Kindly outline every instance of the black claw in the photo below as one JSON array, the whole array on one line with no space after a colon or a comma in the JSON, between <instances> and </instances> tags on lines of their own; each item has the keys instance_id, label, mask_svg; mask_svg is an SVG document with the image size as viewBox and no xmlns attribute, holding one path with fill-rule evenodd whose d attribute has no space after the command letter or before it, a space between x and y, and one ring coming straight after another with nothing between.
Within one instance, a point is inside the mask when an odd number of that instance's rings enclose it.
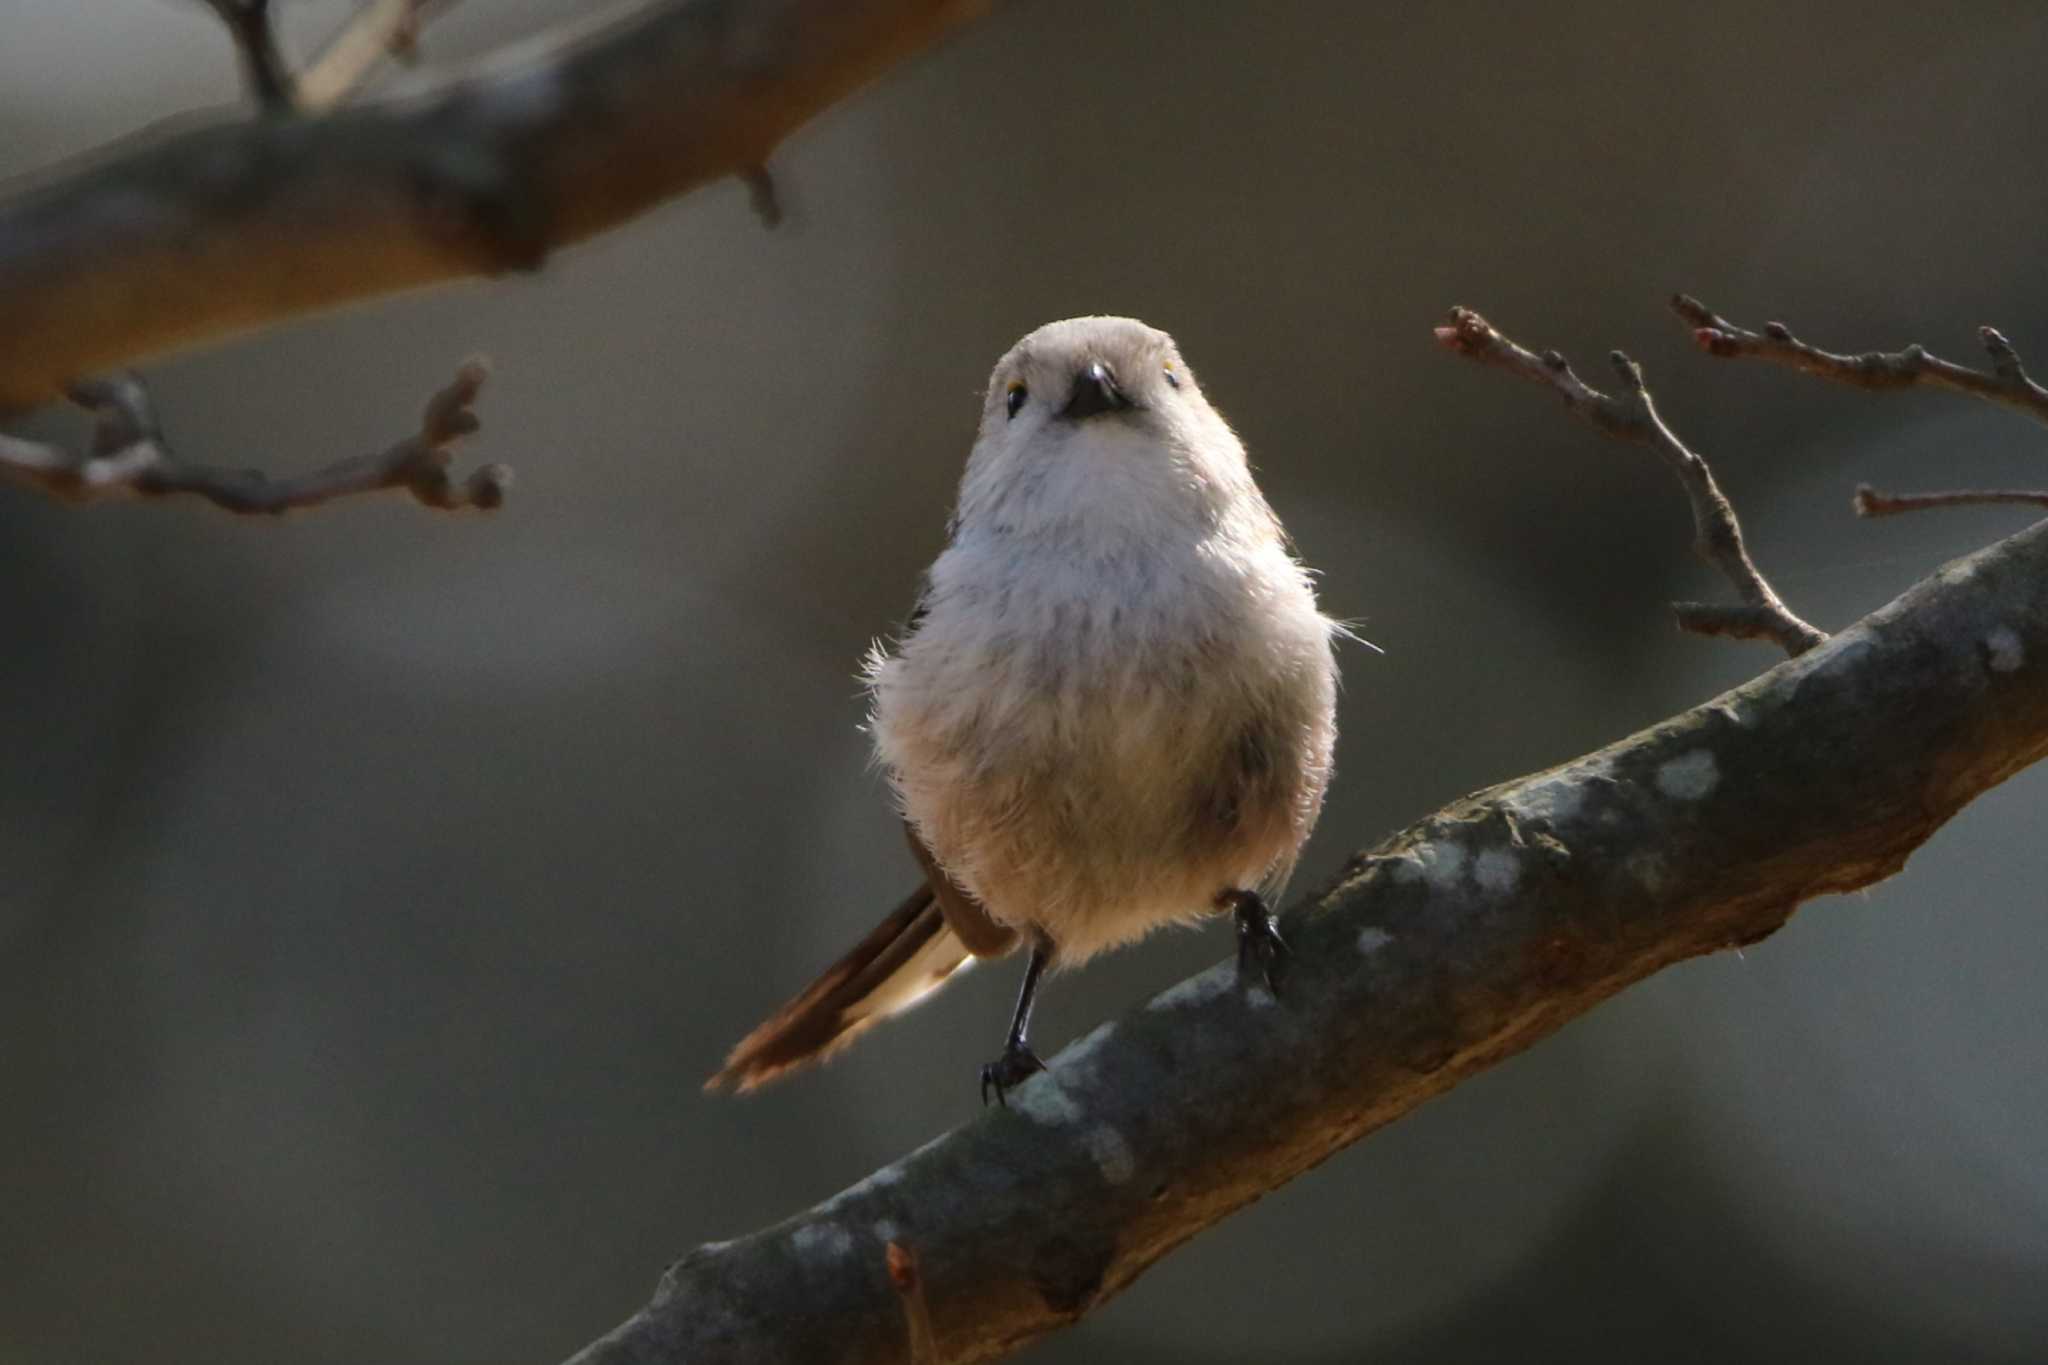
<instances>
[{"instance_id":1,"label":"black claw","mask_svg":"<svg viewBox=\"0 0 2048 1365\"><path fill-rule=\"evenodd\" d=\"M982 1102L986 1108L992 1090L999 1105L1007 1107L1006 1092L1032 1075L1045 1070L1045 1065L1028 1047L1013 1042L996 1061L986 1064L981 1068L980 1079Z\"/></svg>"},{"instance_id":2,"label":"black claw","mask_svg":"<svg viewBox=\"0 0 2048 1365\"><path fill-rule=\"evenodd\" d=\"M1276 998L1291 952L1278 931L1277 918L1259 894L1249 891L1237 890L1226 893L1222 899L1234 909L1238 939L1238 980L1243 985L1254 974Z\"/></svg>"}]
</instances>

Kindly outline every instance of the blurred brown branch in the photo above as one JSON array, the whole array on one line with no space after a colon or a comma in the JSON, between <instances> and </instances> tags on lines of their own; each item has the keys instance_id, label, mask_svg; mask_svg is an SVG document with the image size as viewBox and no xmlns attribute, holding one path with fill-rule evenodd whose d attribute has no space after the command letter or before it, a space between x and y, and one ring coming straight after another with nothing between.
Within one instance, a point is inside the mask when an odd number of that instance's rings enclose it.
<instances>
[{"instance_id":1,"label":"blurred brown branch","mask_svg":"<svg viewBox=\"0 0 2048 1365\"><path fill-rule=\"evenodd\" d=\"M303 113L319 113L335 107L360 87L381 60L387 57L409 62L416 57L420 27L433 12L451 7L455 0L369 0L330 41L296 79L295 106Z\"/></svg>"},{"instance_id":2,"label":"blurred brown branch","mask_svg":"<svg viewBox=\"0 0 2048 1365\"><path fill-rule=\"evenodd\" d=\"M272 115L315 114L332 109L356 90L385 56L410 61L416 53L419 30L431 11L450 7L455 0L368 0L341 28L303 72L294 76L278 42L268 0L204 0L234 39L251 95L260 109Z\"/></svg>"},{"instance_id":3,"label":"blurred brown branch","mask_svg":"<svg viewBox=\"0 0 2048 1365\"><path fill-rule=\"evenodd\" d=\"M493 62L424 92L351 105L321 116L215 122L120 146L0 202L0 413L22 410L61 398L84 375L359 300L468 277L539 268L552 251L617 226L678 193L763 166L773 148L808 119L985 8L988 0L654 0L620 17L586 22L518 60Z\"/></svg>"},{"instance_id":4,"label":"blurred brown branch","mask_svg":"<svg viewBox=\"0 0 2048 1365\"><path fill-rule=\"evenodd\" d=\"M1535 1042L1630 984L1674 962L1767 937L1809 898L1858 890L1899 872L1912 852L1972 799L2048 754L2048 521L1940 571L1880 611L1729 693L1574 762L1463 799L1353 860L1336 881L1289 915L1295 967L1281 1000L1238 990L1230 962L1192 978L1071 1045L1011 1100L796 1217L733 1242L704 1245L670 1268L649 1306L575 1357L573 1365L666 1365L785 1361L901 1361L910 1329L883 1259L888 1242L917 1247L917 1283L944 1362L994 1358L1083 1317L1188 1238L1425 1101Z\"/></svg>"},{"instance_id":5,"label":"blurred brown branch","mask_svg":"<svg viewBox=\"0 0 2048 1365\"><path fill-rule=\"evenodd\" d=\"M376 455L345 459L302 475L274 478L258 471L189 464L178 458L163 439L147 390L134 375L120 374L74 386L72 400L94 414L94 432L89 451L75 455L56 446L0 435L0 474L80 502L190 494L237 513L276 514L358 494L400 488L430 507L494 509L502 504L511 476L502 465L485 465L459 485L450 479L448 469L453 443L479 429L472 406L488 372L482 362L472 360L426 404L418 431Z\"/></svg>"},{"instance_id":6,"label":"blurred brown branch","mask_svg":"<svg viewBox=\"0 0 2048 1365\"><path fill-rule=\"evenodd\" d=\"M2031 378L2013 344L1994 327L1979 327L1979 337L1992 363L1990 372L1973 369L1934 355L1916 342L1896 352L1830 353L1800 340L1783 322L1767 322L1761 334L1731 323L1691 296L1681 293L1670 298L1671 310L1692 326L1696 343L1713 356L1760 358L1839 383L1869 389L1897 389L1918 386L1945 387L2010 409L2048 425L2048 390ZM1959 490L1893 496L1865 486L1858 489L1853 505L1859 516L1876 517L1941 507L1994 504L2048 505L2048 490Z\"/></svg>"},{"instance_id":7,"label":"blurred brown branch","mask_svg":"<svg viewBox=\"0 0 2048 1365\"><path fill-rule=\"evenodd\" d=\"M1677 475L1691 503L1695 524L1694 553L1728 577L1744 601L1741 607L1684 602L1672 604L1680 628L1700 634L1772 640L1795 657L1823 641L1826 635L1791 612L1754 565L1743 542L1739 521L1704 459L1677 439L1655 408L1639 366L1620 350L1609 353L1624 394L1616 398L1585 385L1557 350L1536 354L1513 342L1471 309L1453 308L1446 324L1436 329L1436 340L1449 350L1554 389L1572 412L1611 437L1652 445Z\"/></svg>"}]
</instances>

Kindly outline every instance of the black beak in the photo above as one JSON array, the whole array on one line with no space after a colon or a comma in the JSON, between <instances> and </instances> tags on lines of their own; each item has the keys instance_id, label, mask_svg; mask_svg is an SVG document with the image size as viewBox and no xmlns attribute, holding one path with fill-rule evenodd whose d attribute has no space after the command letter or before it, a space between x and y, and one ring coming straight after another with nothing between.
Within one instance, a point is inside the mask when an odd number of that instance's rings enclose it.
<instances>
[{"instance_id":1,"label":"black beak","mask_svg":"<svg viewBox=\"0 0 2048 1365\"><path fill-rule=\"evenodd\" d=\"M1089 363L1076 377L1070 398L1060 414L1069 419L1078 420L1104 413L1126 410L1133 405L1119 387L1112 372L1099 361Z\"/></svg>"}]
</instances>

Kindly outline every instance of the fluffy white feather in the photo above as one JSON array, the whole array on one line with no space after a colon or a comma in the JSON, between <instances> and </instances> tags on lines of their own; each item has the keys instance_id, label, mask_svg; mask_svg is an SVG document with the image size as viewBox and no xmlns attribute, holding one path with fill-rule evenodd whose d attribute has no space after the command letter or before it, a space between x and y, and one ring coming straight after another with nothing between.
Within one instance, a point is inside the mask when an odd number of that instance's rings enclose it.
<instances>
[{"instance_id":1,"label":"fluffy white feather","mask_svg":"<svg viewBox=\"0 0 2048 1365\"><path fill-rule=\"evenodd\" d=\"M1071 965L1159 926L1216 912L1219 894L1242 887L1276 895L1321 809L1335 739L1335 625L1318 610L1310 579L1252 478L1241 442L1206 399L1168 335L1128 318L1084 318L1049 324L1021 340L994 369L959 498L951 543L931 567L916 623L893 651L878 649L869 662L872 737L904 813L942 868L997 921L1050 942L1057 963ZM1090 365L1102 365L1130 406L1078 420L1062 408Z\"/></svg>"}]
</instances>

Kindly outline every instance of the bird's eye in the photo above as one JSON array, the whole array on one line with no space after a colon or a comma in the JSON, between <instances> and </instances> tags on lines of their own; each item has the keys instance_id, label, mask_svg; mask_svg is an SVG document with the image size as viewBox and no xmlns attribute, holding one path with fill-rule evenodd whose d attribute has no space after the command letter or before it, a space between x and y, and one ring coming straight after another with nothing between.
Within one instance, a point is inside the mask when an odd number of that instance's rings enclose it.
<instances>
[{"instance_id":1,"label":"bird's eye","mask_svg":"<svg viewBox=\"0 0 2048 1365\"><path fill-rule=\"evenodd\" d=\"M1013 382L1008 388L1007 407L1008 418L1014 419L1024 405L1028 398L1028 389L1021 383Z\"/></svg>"},{"instance_id":2,"label":"bird's eye","mask_svg":"<svg viewBox=\"0 0 2048 1365\"><path fill-rule=\"evenodd\" d=\"M1181 387L1181 380L1179 375L1172 364L1169 362L1164 365L1164 376L1169 386L1177 389Z\"/></svg>"}]
</instances>

